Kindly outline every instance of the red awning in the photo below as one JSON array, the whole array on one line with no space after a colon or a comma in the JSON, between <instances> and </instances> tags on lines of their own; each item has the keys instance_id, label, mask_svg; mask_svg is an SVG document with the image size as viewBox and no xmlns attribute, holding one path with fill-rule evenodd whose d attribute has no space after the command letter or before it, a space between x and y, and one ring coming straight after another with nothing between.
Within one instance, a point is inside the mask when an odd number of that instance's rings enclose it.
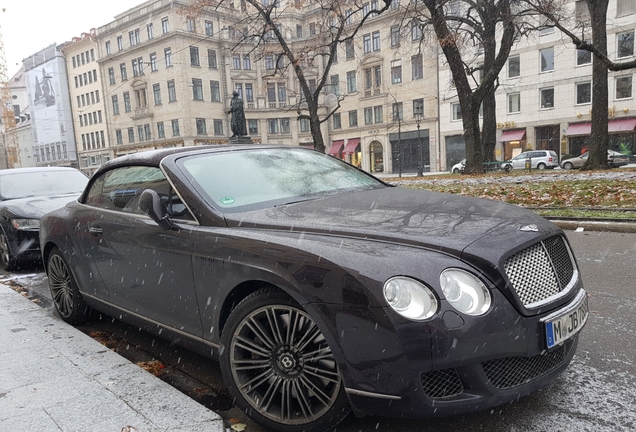
<instances>
[{"instance_id":1,"label":"red awning","mask_svg":"<svg viewBox=\"0 0 636 432\"><path fill-rule=\"evenodd\" d=\"M343 151L343 154L351 154L355 152L360 142L360 138L354 138L348 140L346 145Z\"/></svg>"},{"instance_id":2,"label":"red awning","mask_svg":"<svg viewBox=\"0 0 636 432\"><path fill-rule=\"evenodd\" d=\"M525 137L526 130L525 128L523 129L518 129L504 130L500 139L501 142L516 141L523 140Z\"/></svg>"},{"instance_id":3,"label":"red awning","mask_svg":"<svg viewBox=\"0 0 636 432\"><path fill-rule=\"evenodd\" d=\"M336 156L338 155L344 143L344 140L335 140L337 141L333 141L331 146L328 152L329 155Z\"/></svg>"},{"instance_id":4,"label":"red awning","mask_svg":"<svg viewBox=\"0 0 636 432\"><path fill-rule=\"evenodd\" d=\"M636 118L630 118L628 119L620 119L610 120L608 123L608 132L610 133L634 131L636 127Z\"/></svg>"},{"instance_id":5,"label":"red awning","mask_svg":"<svg viewBox=\"0 0 636 432\"><path fill-rule=\"evenodd\" d=\"M583 135L587 135L591 134L591 123L575 123L569 125L565 133L566 136Z\"/></svg>"}]
</instances>

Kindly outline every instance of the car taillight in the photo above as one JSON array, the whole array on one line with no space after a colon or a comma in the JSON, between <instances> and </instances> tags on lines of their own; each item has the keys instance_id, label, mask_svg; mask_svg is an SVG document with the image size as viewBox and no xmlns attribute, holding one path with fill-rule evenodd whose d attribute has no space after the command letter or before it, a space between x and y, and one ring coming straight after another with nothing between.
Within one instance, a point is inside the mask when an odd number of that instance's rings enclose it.
<instances>
[{"instance_id":1,"label":"car taillight","mask_svg":"<svg viewBox=\"0 0 636 432\"><path fill-rule=\"evenodd\" d=\"M554 159L550 157L549 160L549 162L552 162L553 160Z\"/></svg>"}]
</instances>

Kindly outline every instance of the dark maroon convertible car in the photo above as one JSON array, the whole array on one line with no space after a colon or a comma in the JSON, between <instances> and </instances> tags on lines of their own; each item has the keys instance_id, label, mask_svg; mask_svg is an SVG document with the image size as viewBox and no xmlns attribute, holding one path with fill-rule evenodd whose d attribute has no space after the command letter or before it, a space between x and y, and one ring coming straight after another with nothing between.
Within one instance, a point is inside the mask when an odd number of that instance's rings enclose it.
<instances>
[{"instance_id":1,"label":"dark maroon convertible car","mask_svg":"<svg viewBox=\"0 0 636 432\"><path fill-rule=\"evenodd\" d=\"M358 415L371 414L405 417L425 417L471 412L512 401L547 384L565 370L575 354L579 332L588 317L587 299L572 251L563 232L552 223L518 207L492 201L393 187L339 160L306 148L257 146L211 146L161 150L122 157L105 164L94 174L79 200L41 219L41 245L55 305L63 320L74 324L87 319L94 308L219 360L223 376L236 403L254 419L272 429L287 431L316 431L330 429L352 410Z\"/></svg>"}]
</instances>

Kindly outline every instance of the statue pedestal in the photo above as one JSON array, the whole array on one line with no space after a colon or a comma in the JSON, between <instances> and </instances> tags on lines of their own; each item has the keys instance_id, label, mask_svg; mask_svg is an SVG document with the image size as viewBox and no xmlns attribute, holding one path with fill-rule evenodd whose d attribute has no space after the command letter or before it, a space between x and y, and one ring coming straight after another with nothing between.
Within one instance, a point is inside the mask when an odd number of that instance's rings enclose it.
<instances>
[{"instance_id":1,"label":"statue pedestal","mask_svg":"<svg viewBox=\"0 0 636 432\"><path fill-rule=\"evenodd\" d=\"M230 137L229 140L229 144L251 144L253 143L250 136L248 135L246 136L234 137Z\"/></svg>"}]
</instances>

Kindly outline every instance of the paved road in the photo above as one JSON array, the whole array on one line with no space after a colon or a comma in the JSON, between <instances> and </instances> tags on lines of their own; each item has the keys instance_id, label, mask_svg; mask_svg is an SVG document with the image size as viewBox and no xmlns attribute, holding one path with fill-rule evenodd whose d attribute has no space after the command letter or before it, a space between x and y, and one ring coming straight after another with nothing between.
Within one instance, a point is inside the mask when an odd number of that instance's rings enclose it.
<instances>
[{"instance_id":1,"label":"paved road","mask_svg":"<svg viewBox=\"0 0 636 432\"><path fill-rule=\"evenodd\" d=\"M340 432L379 431L405 431L429 432L445 430L458 432L603 431L611 432L636 430L636 334L635 328L636 304L636 234L631 234L569 231L568 235L578 260L585 286L590 296L590 319L582 334L578 352L571 367L550 386L514 403L491 410L464 416L442 419L416 421L384 418L379 416L360 419L350 416L336 429ZM152 338L145 333L112 320L105 319L81 328L87 332L101 331L117 335L111 345L134 361L160 358L168 367L165 379L221 414L225 419L237 418L247 423L247 431L262 432L262 428L248 421L242 413L231 406L220 378L219 368L214 362ZM16 274L23 277L17 280L42 296L48 296L48 286L40 268ZM42 306L50 308L50 303L42 299Z\"/></svg>"}]
</instances>

